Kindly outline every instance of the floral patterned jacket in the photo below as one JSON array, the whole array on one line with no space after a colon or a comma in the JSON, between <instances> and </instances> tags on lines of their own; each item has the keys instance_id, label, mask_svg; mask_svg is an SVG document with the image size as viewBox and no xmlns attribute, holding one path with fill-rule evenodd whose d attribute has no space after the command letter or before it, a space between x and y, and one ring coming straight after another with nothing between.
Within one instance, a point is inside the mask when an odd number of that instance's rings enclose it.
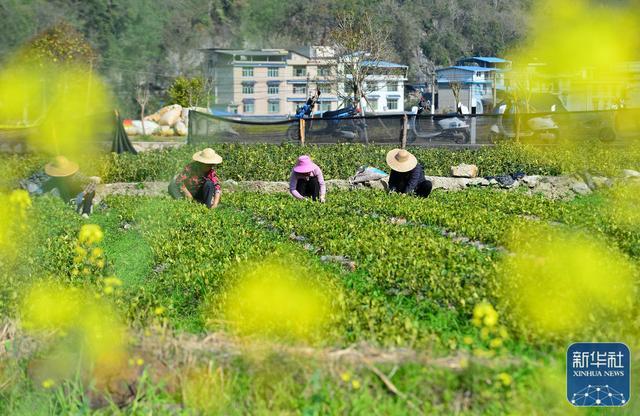
<instances>
[{"instance_id":1,"label":"floral patterned jacket","mask_svg":"<svg viewBox=\"0 0 640 416\"><path fill-rule=\"evenodd\" d=\"M175 182L179 190L184 185L189 192L193 195L198 192L198 190L202 188L207 179L211 180L214 185L216 194L221 191L220 182L216 172L214 169L209 170L206 174L202 175L201 167L202 165L197 162L190 162L175 178Z\"/></svg>"}]
</instances>

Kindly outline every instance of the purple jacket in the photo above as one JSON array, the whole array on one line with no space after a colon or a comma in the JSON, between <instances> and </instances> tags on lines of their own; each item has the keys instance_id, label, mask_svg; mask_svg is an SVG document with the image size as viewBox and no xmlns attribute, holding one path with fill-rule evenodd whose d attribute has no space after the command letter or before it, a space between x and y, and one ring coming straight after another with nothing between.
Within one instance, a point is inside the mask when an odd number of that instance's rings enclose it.
<instances>
[{"instance_id":1,"label":"purple jacket","mask_svg":"<svg viewBox=\"0 0 640 416\"><path fill-rule=\"evenodd\" d=\"M290 191L291 195L298 199L305 199L296 189L297 184L298 180L305 177L307 175L303 174L297 173L292 170L290 178ZM326 192L326 188L322 171L316 164L311 172L309 176L313 176L317 177L320 187L320 198L324 199Z\"/></svg>"}]
</instances>

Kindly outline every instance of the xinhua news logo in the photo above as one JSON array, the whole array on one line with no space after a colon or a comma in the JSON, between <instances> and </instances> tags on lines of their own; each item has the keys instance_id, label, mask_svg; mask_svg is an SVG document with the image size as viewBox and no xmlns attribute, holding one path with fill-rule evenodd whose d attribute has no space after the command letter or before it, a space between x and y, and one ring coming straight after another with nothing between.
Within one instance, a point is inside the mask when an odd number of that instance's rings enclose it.
<instances>
[{"instance_id":1,"label":"xinhua news logo","mask_svg":"<svg viewBox=\"0 0 640 416\"><path fill-rule=\"evenodd\" d=\"M600 406L613 407L624 406L630 400L630 350L624 343L574 343L567 349L567 398L572 405L580 407Z\"/></svg>"}]
</instances>

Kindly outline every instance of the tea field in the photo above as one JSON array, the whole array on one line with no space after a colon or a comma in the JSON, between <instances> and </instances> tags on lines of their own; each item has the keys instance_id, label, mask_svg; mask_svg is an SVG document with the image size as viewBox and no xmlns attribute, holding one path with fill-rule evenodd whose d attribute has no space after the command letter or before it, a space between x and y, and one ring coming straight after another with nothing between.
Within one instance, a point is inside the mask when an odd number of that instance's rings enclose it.
<instances>
[{"instance_id":1,"label":"tea field","mask_svg":"<svg viewBox=\"0 0 640 416\"><path fill-rule=\"evenodd\" d=\"M539 257L536 246L566 236L585 240L591 249L625 264L635 292L640 245L638 225L610 203L620 197L612 190L569 201L554 201L522 193L471 189L454 193L436 192L427 200L373 191L333 192L325 205L297 201L284 194L230 193L219 210L209 211L200 206L162 198L109 196L87 224L55 199L39 198L24 206L29 226L16 243L21 255L10 259L11 273L5 269L1 295L3 315L20 317L47 332L69 317L54 301L31 309L18 299L33 299L33 284L62 284L96 297L126 327L128 364L149 377L124 399L114 393L99 412L237 414L253 413L330 414L570 414L572 410L564 400L563 353L571 339L607 339L608 335L635 347L637 330L637 296L618 311L621 321L600 332L588 324L566 331L563 325L546 327L522 306L522 299L538 296L522 269L523 280L511 279L504 273L525 249ZM20 337L6 339L4 355L16 354L15 363L4 365L1 398L4 413L84 412L95 407L100 385L88 386L80 376L68 380L46 366L41 375L33 363L59 353L57 343L71 342L64 335L48 333L39 352L21 352ZM242 351L230 358L214 348L188 360L179 359L183 334L191 334L193 343L221 333L233 340L228 348ZM355 360L333 360L324 355L299 353L305 351L361 351ZM581 307L557 292L536 307ZM166 372L159 371L158 347L172 338L177 350L163 357ZM243 279L260 279L258 287L237 294ZM558 261L572 263L574 254L569 245ZM517 239L523 229L535 243ZM590 320L598 317L598 304L594 301ZM582 269L584 279L599 278ZM21 341L34 343L32 331ZM611 267L605 258L594 266ZM632 403L625 414L635 414L636 406ZM120 369L111 377L125 378ZM289 282L279 289L278 278Z\"/></svg>"}]
</instances>

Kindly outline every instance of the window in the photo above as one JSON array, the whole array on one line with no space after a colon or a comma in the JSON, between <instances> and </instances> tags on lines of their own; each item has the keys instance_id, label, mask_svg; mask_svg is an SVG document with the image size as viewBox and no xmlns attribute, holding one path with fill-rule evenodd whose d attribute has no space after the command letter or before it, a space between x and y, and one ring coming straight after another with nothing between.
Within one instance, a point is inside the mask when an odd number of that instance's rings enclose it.
<instances>
[{"instance_id":1,"label":"window","mask_svg":"<svg viewBox=\"0 0 640 416\"><path fill-rule=\"evenodd\" d=\"M378 100L376 99L368 99L368 109L372 111L377 111L378 109Z\"/></svg>"},{"instance_id":2,"label":"window","mask_svg":"<svg viewBox=\"0 0 640 416\"><path fill-rule=\"evenodd\" d=\"M389 98L388 100L387 98L387 106L389 110L397 110L398 108L398 99L393 99Z\"/></svg>"},{"instance_id":3,"label":"window","mask_svg":"<svg viewBox=\"0 0 640 416\"><path fill-rule=\"evenodd\" d=\"M294 75L295 77L299 77L306 76L307 73L306 68L305 66L294 66Z\"/></svg>"},{"instance_id":4,"label":"window","mask_svg":"<svg viewBox=\"0 0 640 416\"><path fill-rule=\"evenodd\" d=\"M255 85L246 83L242 85L242 93L245 94L253 94L254 92L254 86Z\"/></svg>"},{"instance_id":5,"label":"window","mask_svg":"<svg viewBox=\"0 0 640 416\"><path fill-rule=\"evenodd\" d=\"M302 84L293 84L293 94L299 94L306 95L307 93L307 89L306 85Z\"/></svg>"},{"instance_id":6,"label":"window","mask_svg":"<svg viewBox=\"0 0 640 416\"><path fill-rule=\"evenodd\" d=\"M329 102L321 102L319 105L320 112L321 111L330 111L331 109L331 103Z\"/></svg>"},{"instance_id":7,"label":"window","mask_svg":"<svg viewBox=\"0 0 640 416\"><path fill-rule=\"evenodd\" d=\"M268 70L268 77L278 77L279 75L279 68L275 67L269 67Z\"/></svg>"},{"instance_id":8,"label":"window","mask_svg":"<svg viewBox=\"0 0 640 416\"><path fill-rule=\"evenodd\" d=\"M319 91L320 89L321 94L325 94L326 95L331 94L332 90L331 85L329 84L319 84L318 87Z\"/></svg>"},{"instance_id":9,"label":"window","mask_svg":"<svg viewBox=\"0 0 640 416\"><path fill-rule=\"evenodd\" d=\"M253 67L243 67L242 70L242 76L245 77L253 77L254 75Z\"/></svg>"},{"instance_id":10,"label":"window","mask_svg":"<svg viewBox=\"0 0 640 416\"><path fill-rule=\"evenodd\" d=\"M244 113L254 113L255 109L254 103L244 103Z\"/></svg>"},{"instance_id":11,"label":"window","mask_svg":"<svg viewBox=\"0 0 640 416\"><path fill-rule=\"evenodd\" d=\"M269 84L268 87L268 94L272 95L277 94L279 94L279 84Z\"/></svg>"},{"instance_id":12,"label":"window","mask_svg":"<svg viewBox=\"0 0 640 416\"><path fill-rule=\"evenodd\" d=\"M330 67L328 66L319 66L318 69L318 76L329 76L330 74Z\"/></svg>"},{"instance_id":13,"label":"window","mask_svg":"<svg viewBox=\"0 0 640 416\"><path fill-rule=\"evenodd\" d=\"M271 113L279 113L280 111L280 102L278 101L269 101L268 106L268 112Z\"/></svg>"},{"instance_id":14,"label":"window","mask_svg":"<svg viewBox=\"0 0 640 416\"><path fill-rule=\"evenodd\" d=\"M399 83L396 81L391 81L387 82L387 91L398 91Z\"/></svg>"}]
</instances>

